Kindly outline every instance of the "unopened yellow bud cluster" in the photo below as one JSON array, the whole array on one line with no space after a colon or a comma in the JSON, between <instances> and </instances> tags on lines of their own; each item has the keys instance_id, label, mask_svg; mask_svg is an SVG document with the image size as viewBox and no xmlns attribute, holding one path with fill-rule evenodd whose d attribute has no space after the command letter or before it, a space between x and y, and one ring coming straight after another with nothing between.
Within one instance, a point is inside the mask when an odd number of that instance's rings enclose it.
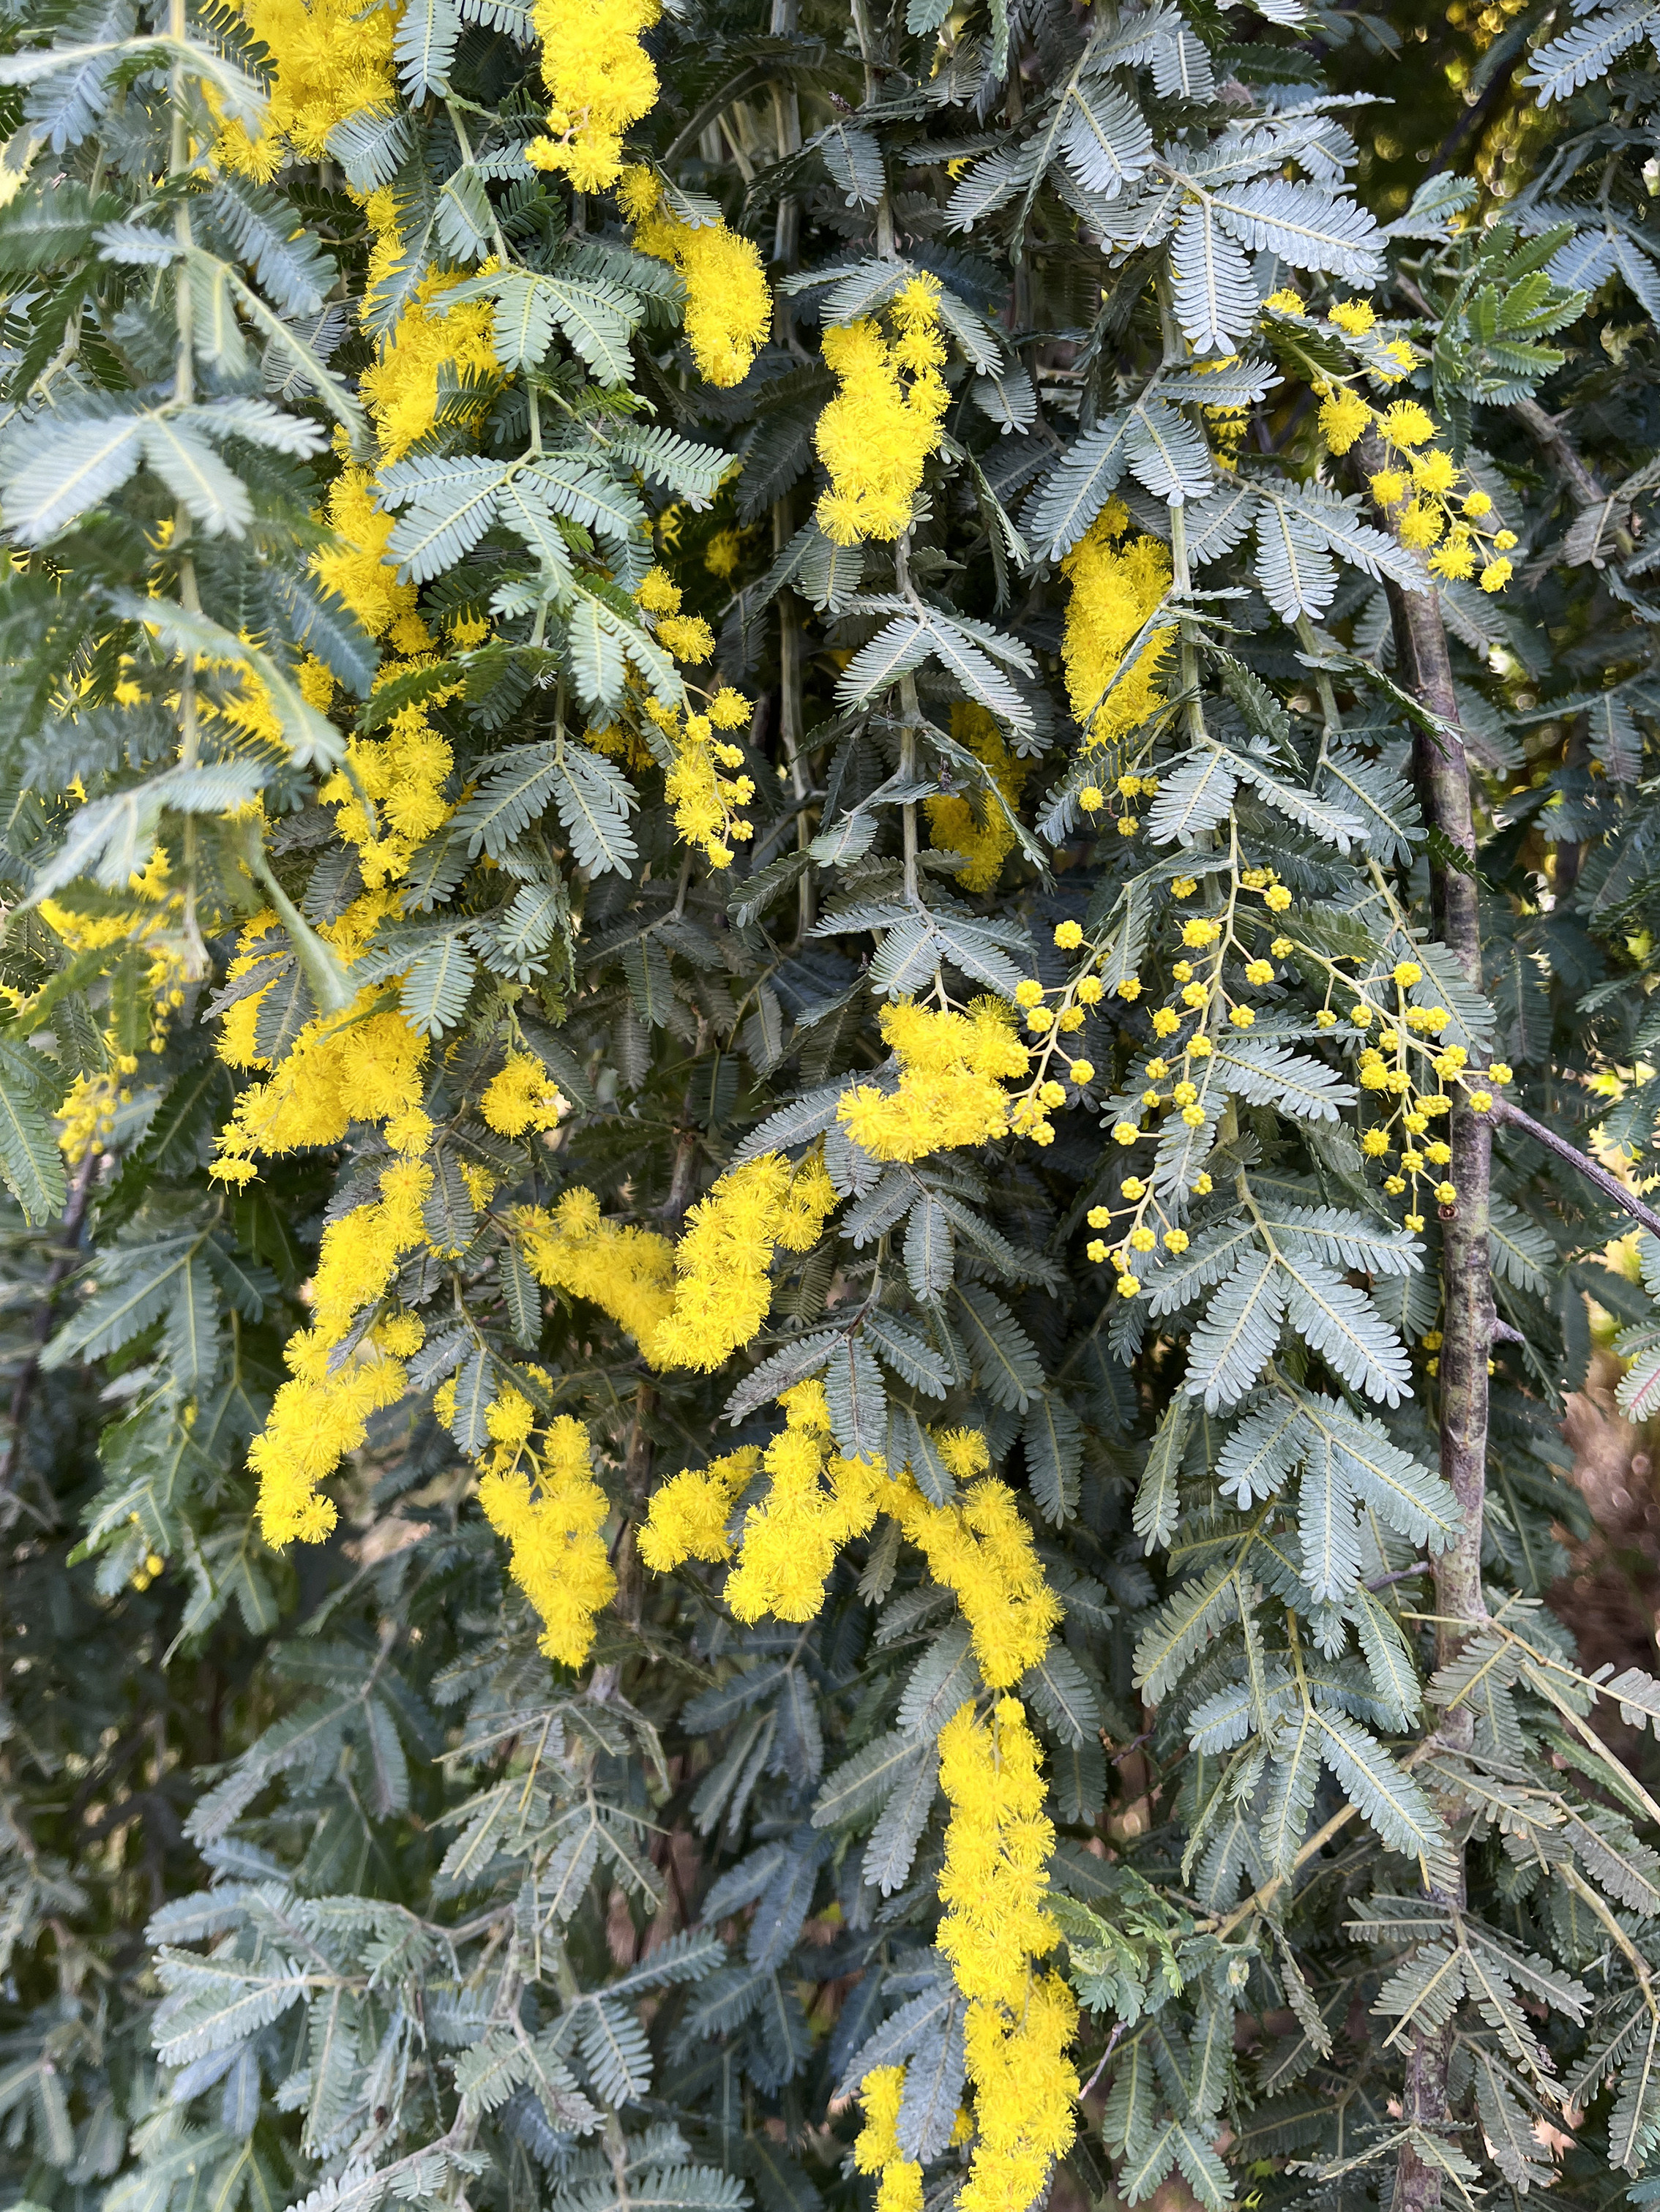
<instances>
[{"instance_id":1,"label":"unopened yellow bud cluster","mask_svg":"<svg viewBox=\"0 0 1660 2212\"><path fill-rule=\"evenodd\" d=\"M1356 1080L1378 1111L1359 1136L1363 1155L1386 1165L1382 1188L1392 1198L1409 1194L1403 1224L1414 1234L1425 1228L1423 1187L1442 1210L1455 1206L1459 1193L1445 1172L1452 1158L1451 1145L1434 1127L1450 1114L1454 1102L1447 1086L1462 1087L1474 1111L1487 1112L1493 1103L1490 1085L1509 1080L1511 1070L1498 1063L1480 1077L1468 1069L1467 1048L1442 1041L1453 1017L1425 988L1425 970L1420 960L1402 955L1388 969L1355 981L1344 976L1337 962L1304 946L1298 951L1307 966L1326 969L1329 1002L1316 1018L1320 1027L1335 1030L1338 1018L1329 1001L1335 992L1347 998L1346 1041L1355 1053ZM1387 1165L1398 1149L1398 1166Z\"/></svg>"},{"instance_id":2,"label":"unopened yellow bud cluster","mask_svg":"<svg viewBox=\"0 0 1660 2212\"><path fill-rule=\"evenodd\" d=\"M814 445L830 477L816 510L821 528L835 543L849 545L866 538L895 540L909 526L927 459L936 450L951 394L940 372L947 355L939 330L938 281L921 275L909 281L885 311L891 329L885 335L880 319L866 318L824 331L823 356L840 388L818 416Z\"/></svg>"},{"instance_id":3,"label":"unopened yellow bud cluster","mask_svg":"<svg viewBox=\"0 0 1660 2212\"><path fill-rule=\"evenodd\" d=\"M118 1109L131 1097L131 1091L119 1085L114 1073L77 1073L57 1110L58 1146L71 1165L78 1165L96 1152L104 1150L114 1128Z\"/></svg>"},{"instance_id":4,"label":"unopened yellow bud cluster","mask_svg":"<svg viewBox=\"0 0 1660 2212\"><path fill-rule=\"evenodd\" d=\"M1268 913L1277 917L1290 908L1292 896L1269 866L1238 867L1236 859L1223 905L1214 913L1189 915L1177 922L1182 955L1169 969L1174 989L1150 1021L1159 1049L1144 1063L1146 1086L1112 1128L1113 1140L1128 1151L1144 1140L1143 1115L1161 1110L1195 1130L1207 1121L1205 1062L1215 1055L1214 1030L1224 1020L1237 1031L1254 1027L1256 1011L1229 986L1224 963L1237 958L1236 974L1250 990L1269 988L1279 980L1275 964L1295 950L1292 939L1276 935L1269 944L1270 958L1249 955L1235 928L1241 896L1259 896ZM1031 1030L1040 1038L1041 1078L1059 1038L1083 1025L1089 1008L1102 1002L1106 988L1098 969L1103 951L1085 939L1081 925L1070 921L1056 926L1054 942L1062 951L1083 951L1085 961L1059 993L1055 1007L1036 978L1021 982L1015 994ZM1159 1247L1177 1255L1188 1249L1189 1235L1157 1202L1151 1179L1134 1174L1123 1177L1120 1191L1133 1207L1111 1243L1097 1235L1085 1247L1088 1260L1114 1267L1119 1296L1134 1298L1142 1288L1134 1262ZM1034 1111L1064 1100L1063 1087L1045 1079L1014 1110L1017 1129ZM1131 1005L1141 999L1145 987L1139 975L1120 975L1113 994ZM1115 1226L1113 1208L1098 1203L1087 1214L1090 1228L1101 1231ZM1184 875L1170 884L1173 900L1184 902L1198 891L1198 878ZM1072 1060L1067 1072L1073 1084L1086 1085L1096 1073L1088 1060ZM1208 1176L1201 1173L1190 1189L1201 1195L1211 1188Z\"/></svg>"}]
</instances>

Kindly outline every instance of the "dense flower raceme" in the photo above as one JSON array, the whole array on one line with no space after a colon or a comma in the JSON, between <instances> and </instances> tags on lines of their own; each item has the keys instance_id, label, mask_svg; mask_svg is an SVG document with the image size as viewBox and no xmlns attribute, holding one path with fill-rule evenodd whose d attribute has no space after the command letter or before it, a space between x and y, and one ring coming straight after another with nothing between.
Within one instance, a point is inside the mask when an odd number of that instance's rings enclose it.
<instances>
[{"instance_id":1,"label":"dense flower raceme","mask_svg":"<svg viewBox=\"0 0 1660 2212\"><path fill-rule=\"evenodd\" d=\"M968 2075L974 2086L976 2130L969 2175L958 2199L971 2212L1025 2212L1075 2136L1079 2078L1067 2055L1077 2028L1077 2003L1064 1979L1035 1964L1059 1943L1060 1929L1043 1905L1055 1829L1043 1811L1045 1794L1040 1750L1018 1698L1004 1697L982 1722L971 1704L961 1706L940 1735L940 1785L952 1808L939 1893L946 1910L937 1937L966 2002L965 2039Z\"/></svg>"},{"instance_id":2,"label":"dense flower raceme","mask_svg":"<svg viewBox=\"0 0 1660 2212\"><path fill-rule=\"evenodd\" d=\"M590 1439L580 1421L560 1415L547 1423L538 1443L534 1408L523 1395L508 1386L496 1395L484 1416L491 1445L481 1459L480 1501L492 1527L509 1547L510 1572L544 1621L543 1648L550 1656L572 1667L581 1665L592 1646L594 1618L616 1592L616 1578L601 1532L611 1510L605 1492L594 1478ZM441 1419L453 1419L457 1386L453 1377L436 1393L435 1406ZM550 1377L532 1367L530 1378L549 1388Z\"/></svg>"},{"instance_id":3,"label":"dense flower raceme","mask_svg":"<svg viewBox=\"0 0 1660 2212\"><path fill-rule=\"evenodd\" d=\"M713 1370L759 1331L771 1300L769 1270L774 1249L807 1250L816 1243L836 1198L821 1159L812 1155L797 1168L771 1153L728 1171L692 1210L686 1231L677 1245L658 1233L602 1219L593 1192L567 1191L552 1212L526 1210L517 1228L526 1261L540 1282L596 1304L635 1339L650 1365Z\"/></svg>"},{"instance_id":4,"label":"dense flower raceme","mask_svg":"<svg viewBox=\"0 0 1660 2212\"><path fill-rule=\"evenodd\" d=\"M1170 556L1158 541L1141 536L1123 543L1129 515L1121 501L1113 499L1061 564L1071 586L1061 651L1072 710L1093 749L1122 746L1134 732L1149 741L1157 709L1163 702L1162 673L1174 634L1171 629L1157 629L1125 665L1126 654L1171 586ZM1097 789L1085 805L1091 812L1101 803Z\"/></svg>"},{"instance_id":5,"label":"dense flower raceme","mask_svg":"<svg viewBox=\"0 0 1660 2212\"><path fill-rule=\"evenodd\" d=\"M249 29L270 58L272 82L264 125L252 136L240 119L224 118L214 154L225 167L265 180L276 173L289 149L306 160L324 158L331 135L338 125L358 113L388 107L394 94L393 50L398 14L388 7L364 15L348 0L249 0L245 10Z\"/></svg>"},{"instance_id":6,"label":"dense flower raceme","mask_svg":"<svg viewBox=\"0 0 1660 2212\"><path fill-rule=\"evenodd\" d=\"M654 107L659 90L657 74L640 40L660 14L658 0L535 0L532 16L542 46L543 74L551 100L544 135L529 142L526 157L539 168L564 173L576 191L597 191L616 184L623 168L623 133Z\"/></svg>"},{"instance_id":7,"label":"dense flower raceme","mask_svg":"<svg viewBox=\"0 0 1660 2212\"><path fill-rule=\"evenodd\" d=\"M787 1425L763 1452L750 1447L672 1478L654 1492L641 1556L660 1572L692 1558L719 1562L737 1554L724 1599L739 1620L809 1621L819 1612L838 1550L888 1512L921 1552L934 1580L954 1594L985 1682L1004 1691L1041 1658L1060 1614L1013 1492L986 1474L990 1460L982 1434L949 1431L933 1439L942 1462L964 1489L958 1503L935 1505L924 1498L911 1473L836 1452L823 1384L809 1380L782 1394ZM1058 1976L1035 1974L1032 1963L1058 1943L1060 1931L1041 1907L1055 1832L1043 1811L1045 1788L1039 1750L1017 1698L1001 1698L988 1729L964 1705L941 1735L941 1784L953 1808L939 1899L946 1909L939 1939L966 2001L969 2074L976 2087L975 2148L964 2197L985 2212L1023 2212L1073 2136L1078 2078L1067 2057L1076 2028L1077 2006ZM854 2155L860 2172L881 2173L879 2203L895 2212L912 2212L920 2197L920 2168L903 2158L893 2131L903 2069L879 2069L862 2086L867 2122ZM731 1534L735 1507L763 1474L769 1480Z\"/></svg>"},{"instance_id":8,"label":"dense flower raceme","mask_svg":"<svg viewBox=\"0 0 1660 2212\"><path fill-rule=\"evenodd\" d=\"M632 223L634 246L678 270L687 289L683 328L700 374L719 387L741 383L771 326L772 299L758 251L751 240L731 230L723 220L694 224L679 219L666 204L660 183L649 170L635 167L624 172L617 193L619 205Z\"/></svg>"},{"instance_id":9,"label":"dense flower raceme","mask_svg":"<svg viewBox=\"0 0 1660 2212\"><path fill-rule=\"evenodd\" d=\"M1012 751L996 720L985 708L966 702L953 702L951 711L951 735L975 754L989 771L996 791L969 797L957 793L930 798L925 802L931 842L937 849L959 854L966 863L956 879L965 890L986 894L995 887L1005 861L1018 841L1009 813L1016 807L1034 763Z\"/></svg>"},{"instance_id":10,"label":"dense flower raceme","mask_svg":"<svg viewBox=\"0 0 1660 2212\"><path fill-rule=\"evenodd\" d=\"M979 998L964 1012L934 1009L903 999L882 1009L880 1028L898 1063L898 1080L891 1091L863 1083L842 1093L836 1117L864 1150L879 1160L913 1160L948 1147L981 1143L1005 1133L1010 1126L1011 1101L1002 1082L1025 1074L1031 1057L1003 1001Z\"/></svg>"},{"instance_id":11,"label":"dense flower raceme","mask_svg":"<svg viewBox=\"0 0 1660 2212\"><path fill-rule=\"evenodd\" d=\"M947 356L939 327L938 284L924 276L910 278L886 308L891 335L873 316L824 330L824 358L838 380L838 392L819 416L814 443L830 479L817 508L824 533L839 544L851 544L864 538L895 540L909 525L925 464L937 447L951 393L940 372Z\"/></svg>"}]
</instances>

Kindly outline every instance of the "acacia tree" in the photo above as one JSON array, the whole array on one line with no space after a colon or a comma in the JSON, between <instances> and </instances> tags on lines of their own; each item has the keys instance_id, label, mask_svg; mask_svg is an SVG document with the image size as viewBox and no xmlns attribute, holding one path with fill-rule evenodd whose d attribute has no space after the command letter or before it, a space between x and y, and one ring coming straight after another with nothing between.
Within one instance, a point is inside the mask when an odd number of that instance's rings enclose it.
<instances>
[{"instance_id":1,"label":"acacia tree","mask_svg":"<svg viewBox=\"0 0 1660 2212\"><path fill-rule=\"evenodd\" d=\"M1636 1416L1660 1404L1660 1219L1646 1207L1660 835L1642 758L1652 727L1652 9L1495 9L1405 48L1380 19L1263 6L756 8L634 0L84 2L6 18L0 619L0 1164L6 1183L4 2153L13 2197L58 2212L454 2205L1023 2212L1042 2200L1435 2203L1535 2189L1648 2203L1660 2134L1660 1806L1596 1722L1660 1723L1660 1682L1587 1674L1544 1600L1581 1516L1556 1425L1607 1316ZM1404 190L1383 92L1439 153Z\"/></svg>"}]
</instances>

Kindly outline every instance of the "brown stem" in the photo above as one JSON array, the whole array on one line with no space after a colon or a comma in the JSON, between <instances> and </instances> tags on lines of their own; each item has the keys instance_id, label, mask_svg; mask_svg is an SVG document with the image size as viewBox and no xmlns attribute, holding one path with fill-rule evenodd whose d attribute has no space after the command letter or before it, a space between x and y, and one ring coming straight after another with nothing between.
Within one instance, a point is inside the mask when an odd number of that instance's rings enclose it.
<instances>
[{"instance_id":1,"label":"brown stem","mask_svg":"<svg viewBox=\"0 0 1660 2212\"><path fill-rule=\"evenodd\" d=\"M1507 1097L1494 1095L1492 1118L1517 1127L1574 1169L1653 1235L1660 1238L1660 1213L1645 1203L1608 1169L1542 1124Z\"/></svg>"},{"instance_id":2,"label":"brown stem","mask_svg":"<svg viewBox=\"0 0 1660 2212\"><path fill-rule=\"evenodd\" d=\"M79 1259L78 1241L87 1207L97 1156L90 1152L80 1164L58 1232L60 1248L43 1282L33 1326L32 1350L15 1383L9 1416L9 1433L0 1467L0 1495L9 1492L15 1474L28 1413L40 1377L41 1357L50 1331L57 1293Z\"/></svg>"},{"instance_id":3,"label":"brown stem","mask_svg":"<svg viewBox=\"0 0 1660 2212\"><path fill-rule=\"evenodd\" d=\"M1443 1211L1443 1343L1440 1361L1440 1469L1459 1500L1461 1528L1452 1547L1434 1559L1438 1666L1446 1665L1487 1613L1481 1577L1488 1419L1488 1361L1494 1318L1489 1251L1491 1121L1461 1101L1452 1109L1450 1135L1456 1202ZM1406 685L1438 719L1438 726L1414 733L1414 774L1425 819L1441 836L1438 852L1467 857L1469 873L1431 853L1432 910L1436 928L1474 990L1482 988L1475 839L1468 764L1462 740L1444 628L1434 592L1411 593L1390 584L1389 591L1399 662ZM1452 2046L1450 2024L1416 2033L1408 2057L1402 2112L1409 2124L1430 2130L1445 2128L1449 2116L1448 2075ZM1395 2179L1393 2212L1430 2212L1442 2202L1442 2173L1409 2143L1403 2145ZM1449 1881L1428 1883L1434 1901L1456 1911L1465 1902L1462 1854ZM1473 1728L1469 1717L1448 1715L1439 1732L1444 1741Z\"/></svg>"},{"instance_id":4,"label":"brown stem","mask_svg":"<svg viewBox=\"0 0 1660 2212\"><path fill-rule=\"evenodd\" d=\"M1524 399L1511 404L1511 412L1529 436L1554 462L1563 477L1574 503L1583 508L1599 503L1605 495L1596 476L1581 457L1558 421L1535 400Z\"/></svg>"}]
</instances>

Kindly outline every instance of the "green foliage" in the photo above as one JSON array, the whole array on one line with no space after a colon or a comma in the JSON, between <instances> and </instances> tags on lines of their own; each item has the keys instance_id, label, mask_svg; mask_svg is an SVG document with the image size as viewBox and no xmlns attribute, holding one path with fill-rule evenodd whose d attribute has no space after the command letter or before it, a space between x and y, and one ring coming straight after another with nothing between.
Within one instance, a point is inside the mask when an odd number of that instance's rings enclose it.
<instances>
[{"instance_id":1,"label":"green foliage","mask_svg":"<svg viewBox=\"0 0 1660 2212\"><path fill-rule=\"evenodd\" d=\"M1660 2153L1660 1860L1654 1770L1608 1750L1599 1720L1660 1732L1660 1684L1637 1668L1598 1679L1542 1605L1576 1523L1554 1427L1611 1314L1636 1418L1660 1409L1652 1241L1639 1283L1617 1199L1511 1120L1478 1226L1499 1328L1460 1351L1450 1204L1406 1227L1361 1135L1356 981L1409 962L1471 1069L1512 1064L1520 1104L1581 1151L1653 1149L1660 835L1645 745L1657 723L1652 8L1535 9L1474 40L1462 16L1396 56L1383 20L1290 1L1226 20L1210 7L673 10L651 33L661 103L632 129L667 206L695 231L717 216L758 241L776 312L757 359L729 386L682 335L691 277L525 155L546 106L536 26L508 0L408 0L391 33L386 99L258 180L214 160L228 120L255 129L286 58L218 6L3 12L0 512L0 1355L12 1380L1 1486L0 2037L8 2200L43 2212L359 2212L398 2201L557 2212L855 2212L854 2100L873 2067L903 2063L903 2151L946 2212L973 2101L964 2007L936 1944L947 1811L936 1738L981 1695L981 1655L952 1594L890 1521L843 1548L812 1621L742 1625L720 1570L642 1564L636 1533L667 1475L775 1434L779 1392L820 1377L837 1445L959 1496L942 1437L982 1432L1016 1494L1061 1617L1014 1688L1043 1745L1055 1960L1083 2006L1078 2140L1050 2180L1054 2203L1469 2201L1548 2186L1590 2211L1655 2199ZM243 1188L209 1171L239 1091L368 994L428 1043L423 1237L358 1316L341 1359L387 1307L421 1316L405 1392L328 1483L341 1521L325 1543L275 1552L259 1533L249 1452L314 1308L309 1286L326 1224L374 1200L388 1144L374 1121L263 1159ZM588 1188L606 1214L671 1234L734 1165L822 1155L838 1209L814 1249L774 1260L765 1327L714 1373L649 1370L635 1340L590 1301L538 1282L514 1224L519 1206ZM837 1118L899 1073L879 1024L895 1002L1077 980L1066 924L1099 954L1067 1053L1094 1073L1062 1085L1050 1141L873 1157ZM937 287L951 399L910 528L842 545L814 514L824 331L878 314L919 274ZM507 1384L594 1439L617 1577L589 1665L550 1661L476 1496L491 1404ZM1420 558L1367 479L1382 462L1315 428L1331 381L1409 366L1449 450L1517 540L1515 582L1443 575L1449 693L1432 697L1407 646ZM752 836L728 871L678 836L663 775L674 762L643 704L684 705L686 680L634 595L654 562L716 636L713 667L755 702ZM1177 1000L1183 924L1272 869L1290 903L1238 915L1273 965L1249 1024L1191 1063L1194 1120L1168 1115L1151 1015ZM1098 697L1067 689L1079 549L1121 507L1162 581L1137 605ZM370 747L415 721L448 750L383 912L374 863L341 829ZM387 458L382 352L435 270L500 373L438 371L428 421ZM403 647L323 579L360 465L426 647ZM1134 1298L1086 1256L1098 1212L1123 1224L1131 1171L1183 1239L1138 1257ZM509 1058L538 1065L569 1104L555 1140L506 1130L484 1095ZM1134 727L1085 751L1079 729L1164 650L1161 689ZM1474 850L1435 797L1455 711L1473 768ZM1486 1443L1486 1511L1453 1486L1442 1432ZM1475 885L1481 987L1446 927L1448 882ZM1448 155L1410 179L1384 129ZM1490 1619L1448 1615L1462 1561ZM999 864L980 889L952 806Z\"/></svg>"}]
</instances>

